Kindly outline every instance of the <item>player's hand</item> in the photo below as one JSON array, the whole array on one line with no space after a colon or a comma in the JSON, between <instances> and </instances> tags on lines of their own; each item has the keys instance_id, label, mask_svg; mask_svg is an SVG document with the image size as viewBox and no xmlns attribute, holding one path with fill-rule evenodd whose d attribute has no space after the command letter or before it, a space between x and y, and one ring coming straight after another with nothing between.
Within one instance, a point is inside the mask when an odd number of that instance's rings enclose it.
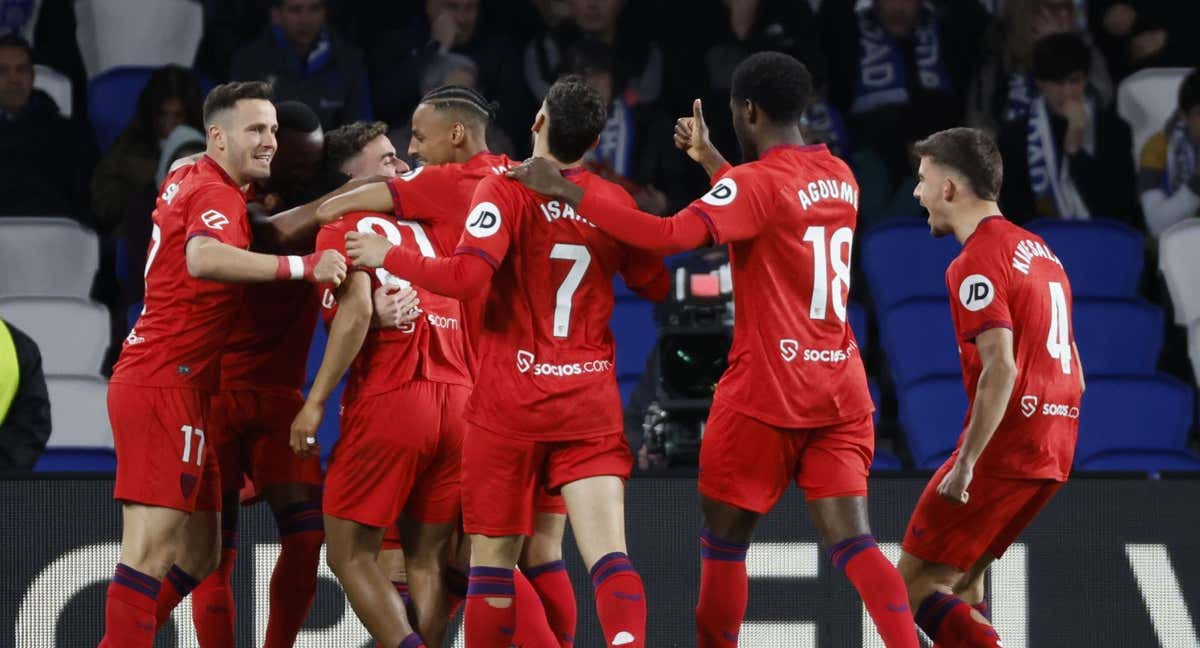
<instances>
[{"instance_id":1,"label":"player's hand","mask_svg":"<svg viewBox=\"0 0 1200 648\"><path fill-rule=\"evenodd\" d=\"M400 328L420 317L419 299L416 290L411 287L399 289L389 286L381 286L375 290L373 298L375 315L376 320L375 325L379 328Z\"/></svg>"},{"instance_id":2,"label":"player's hand","mask_svg":"<svg viewBox=\"0 0 1200 648\"><path fill-rule=\"evenodd\" d=\"M678 118L675 124L674 139L676 147L687 153L690 158L697 162L701 162L716 152L710 140L709 129L703 117L702 104L701 99L695 99L693 103L693 112L691 117Z\"/></svg>"},{"instance_id":3,"label":"player's hand","mask_svg":"<svg viewBox=\"0 0 1200 648\"><path fill-rule=\"evenodd\" d=\"M318 404L306 402L295 418L291 426L290 446L295 454L301 457L319 456L320 447L317 441L317 430L324 415L324 407Z\"/></svg>"},{"instance_id":4,"label":"player's hand","mask_svg":"<svg viewBox=\"0 0 1200 648\"><path fill-rule=\"evenodd\" d=\"M314 283L331 284L338 287L346 277L347 269L346 261L339 252L332 250L325 250L321 255L312 271L312 279Z\"/></svg>"},{"instance_id":5,"label":"player's hand","mask_svg":"<svg viewBox=\"0 0 1200 648\"><path fill-rule=\"evenodd\" d=\"M962 463L956 461L939 485L937 491L940 496L957 505L967 504L969 498L968 489L973 477L973 468L966 466Z\"/></svg>"},{"instance_id":6,"label":"player's hand","mask_svg":"<svg viewBox=\"0 0 1200 648\"><path fill-rule=\"evenodd\" d=\"M559 169L548 160L543 158L533 157L519 165L510 169L505 173L509 177L515 179L534 192L553 198L562 198L569 189L575 186L563 177Z\"/></svg>"},{"instance_id":7,"label":"player's hand","mask_svg":"<svg viewBox=\"0 0 1200 648\"><path fill-rule=\"evenodd\" d=\"M375 268L382 267L386 256L392 246L388 239L375 234L356 232L346 232L345 239L347 252L354 265Z\"/></svg>"}]
</instances>

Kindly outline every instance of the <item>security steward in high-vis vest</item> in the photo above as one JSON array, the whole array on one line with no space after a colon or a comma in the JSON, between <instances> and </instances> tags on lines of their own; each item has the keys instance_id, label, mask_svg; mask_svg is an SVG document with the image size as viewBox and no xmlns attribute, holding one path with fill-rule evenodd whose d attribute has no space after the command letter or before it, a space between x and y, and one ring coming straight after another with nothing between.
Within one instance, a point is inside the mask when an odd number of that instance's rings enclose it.
<instances>
[{"instance_id":1,"label":"security steward in high-vis vest","mask_svg":"<svg viewBox=\"0 0 1200 648\"><path fill-rule=\"evenodd\" d=\"M26 334L0 319L0 470L31 470L41 455L51 431L50 406L40 352L35 342Z\"/></svg>"}]
</instances>

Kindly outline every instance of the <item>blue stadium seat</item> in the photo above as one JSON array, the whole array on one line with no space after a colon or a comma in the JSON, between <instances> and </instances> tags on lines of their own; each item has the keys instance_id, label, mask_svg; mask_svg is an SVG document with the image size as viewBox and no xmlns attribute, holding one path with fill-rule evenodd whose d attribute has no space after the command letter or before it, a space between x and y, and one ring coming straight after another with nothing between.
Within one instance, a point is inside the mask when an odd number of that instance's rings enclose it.
<instances>
[{"instance_id":1,"label":"blue stadium seat","mask_svg":"<svg viewBox=\"0 0 1200 648\"><path fill-rule=\"evenodd\" d=\"M623 407L627 407L630 402L630 398L639 381L640 377L636 376L619 378L618 385Z\"/></svg>"},{"instance_id":2,"label":"blue stadium seat","mask_svg":"<svg viewBox=\"0 0 1200 648\"><path fill-rule=\"evenodd\" d=\"M945 272L950 263L960 253L961 247L952 237L933 238L924 221L900 220L883 224L867 231L863 236L860 257L877 314L902 301L916 297L942 297L946 295Z\"/></svg>"},{"instance_id":3,"label":"blue stadium seat","mask_svg":"<svg viewBox=\"0 0 1200 648\"><path fill-rule=\"evenodd\" d=\"M1161 308L1139 299L1118 300L1112 299L1080 299L1073 303L1074 337L1087 375L1151 375L1155 373L1164 338L1164 316Z\"/></svg>"},{"instance_id":4,"label":"blue stadium seat","mask_svg":"<svg viewBox=\"0 0 1200 648\"><path fill-rule=\"evenodd\" d=\"M95 132L98 144L102 153L108 150L135 114L138 97L156 68L149 67L117 67L99 74L89 82L88 93L88 115Z\"/></svg>"},{"instance_id":5,"label":"blue stadium seat","mask_svg":"<svg viewBox=\"0 0 1200 648\"><path fill-rule=\"evenodd\" d=\"M847 305L847 319L860 349L866 350L870 348L870 340L866 310L862 305L854 301L849 301Z\"/></svg>"},{"instance_id":6,"label":"blue stadium seat","mask_svg":"<svg viewBox=\"0 0 1200 648\"><path fill-rule=\"evenodd\" d=\"M900 390L898 395L900 420L915 467L922 469L931 469L940 466L953 451L963 428L967 405L967 401L961 378L957 376L937 376L915 382Z\"/></svg>"},{"instance_id":7,"label":"blue stadium seat","mask_svg":"<svg viewBox=\"0 0 1200 648\"><path fill-rule=\"evenodd\" d=\"M1079 441L1075 458L1075 466L1082 470L1132 470L1152 472L1163 470L1200 470L1200 456L1186 449L1187 438L1194 419L1194 394L1189 386L1168 375L1099 378L1088 380L1081 409Z\"/></svg>"},{"instance_id":8,"label":"blue stadium seat","mask_svg":"<svg viewBox=\"0 0 1200 648\"><path fill-rule=\"evenodd\" d=\"M880 389L876 381L872 378L868 377L868 387L872 401L875 406L875 410L873 416L874 423L878 425L881 416L882 402L882 397Z\"/></svg>"},{"instance_id":9,"label":"blue stadium seat","mask_svg":"<svg viewBox=\"0 0 1200 648\"><path fill-rule=\"evenodd\" d=\"M1143 235L1127 225L1111 220L1071 221L1042 219L1029 224L1028 229L1042 237L1066 268L1074 297L1135 297L1144 265L1145 247Z\"/></svg>"},{"instance_id":10,"label":"blue stadium seat","mask_svg":"<svg viewBox=\"0 0 1200 648\"><path fill-rule=\"evenodd\" d=\"M140 316L144 306L144 302L140 300L130 305L127 311L127 331L132 330Z\"/></svg>"},{"instance_id":11,"label":"blue stadium seat","mask_svg":"<svg viewBox=\"0 0 1200 648\"><path fill-rule=\"evenodd\" d=\"M878 470L902 470L904 466L902 462L894 455L887 451L876 447L871 470L872 473Z\"/></svg>"},{"instance_id":12,"label":"blue stadium seat","mask_svg":"<svg viewBox=\"0 0 1200 648\"><path fill-rule=\"evenodd\" d=\"M948 301L944 298L920 298L909 300L894 306L883 313L880 322L881 343L886 355L894 383L899 387L932 375L961 372L957 341L954 332Z\"/></svg>"},{"instance_id":13,"label":"blue stadium seat","mask_svg":"<svg viewBox=\"0 0 1200 648\"><path fill-rule=\"evenodd\" d=\"M615 304L610 326L614 336L617 373L618 377L638 376L644 371L647 359L656 342L657 332L654 320L653 304L640 298L617 299Z\"/></svg>"},{"instance_id":14,"label":"blue stadium seat","mask_svg":"<svg viewBox=\"0 0 1200 648\"><path fill-rule=\"evenodd\" d=\"M631 299L638 298L636 294L628 288L621 276L618 274L612 278L612 283L614 295L617 301L624 299Z\"/></svg>"},{"instance_id":15,"label":"blue stadium seat","mask_svg":"<svg viewBox=\"0 0 1200 648\"><path fill-rule=\"evenodd\" d=\"M339 416L342 393L345 383L344 377L330 396L322 422L318 429L318 441L321 446L323 460L327 460L339 435ZM303 392L307 394L320 367L328 338L323 322L318 320L310 349L306 367L306 381Z\"/></svg>"},{"instance_id":16,"label":"blue stadium seat","mask_svg":"<svg viewBox=\"0 0 1200 648\"><path fill-rule=\"evenodd\" d=\"M98 448L47 447L34 468L35 472L115 472L116 466L115 452L110 449Z\"/></svg>"}]
</instances>

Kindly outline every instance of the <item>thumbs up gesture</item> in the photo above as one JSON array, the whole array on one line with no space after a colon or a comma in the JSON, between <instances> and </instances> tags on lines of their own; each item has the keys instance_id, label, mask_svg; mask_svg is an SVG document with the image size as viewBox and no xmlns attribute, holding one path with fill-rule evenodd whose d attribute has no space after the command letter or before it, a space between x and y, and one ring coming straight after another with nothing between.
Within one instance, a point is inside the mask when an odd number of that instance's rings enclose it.
<instances>
[{"instance_id":1,"label":"thumbs up gesture","mask_svg":"<svg viewBox=\"0 0 1200 648\"><path fill-rule=\"evenodd\" d=\"M675 122L674 141L676 146L687 153L691 159L697 162L702 162L704 157L714 150L709 138L709 129L704 119L701 99L695 99L693 103L693 111L691 117L681 117Z\"/></svg>"}]
</instances>

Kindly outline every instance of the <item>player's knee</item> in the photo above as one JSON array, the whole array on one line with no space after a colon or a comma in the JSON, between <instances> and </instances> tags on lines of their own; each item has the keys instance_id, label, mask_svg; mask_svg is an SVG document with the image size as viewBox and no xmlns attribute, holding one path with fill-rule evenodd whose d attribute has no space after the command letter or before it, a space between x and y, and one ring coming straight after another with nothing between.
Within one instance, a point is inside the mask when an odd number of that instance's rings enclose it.
<instances>
[{"instance_id":1,"label":"player's knee","mask_svg":"<svg viewBox=\"0 0 1200 648\"><path fill-rule=\"evenodd\" d=\"M562 560L562 546L560 538L550 538L537 534L527 539L521 561L523 566L529 567L541 565Z\"/></svg>"}]
</instances>

